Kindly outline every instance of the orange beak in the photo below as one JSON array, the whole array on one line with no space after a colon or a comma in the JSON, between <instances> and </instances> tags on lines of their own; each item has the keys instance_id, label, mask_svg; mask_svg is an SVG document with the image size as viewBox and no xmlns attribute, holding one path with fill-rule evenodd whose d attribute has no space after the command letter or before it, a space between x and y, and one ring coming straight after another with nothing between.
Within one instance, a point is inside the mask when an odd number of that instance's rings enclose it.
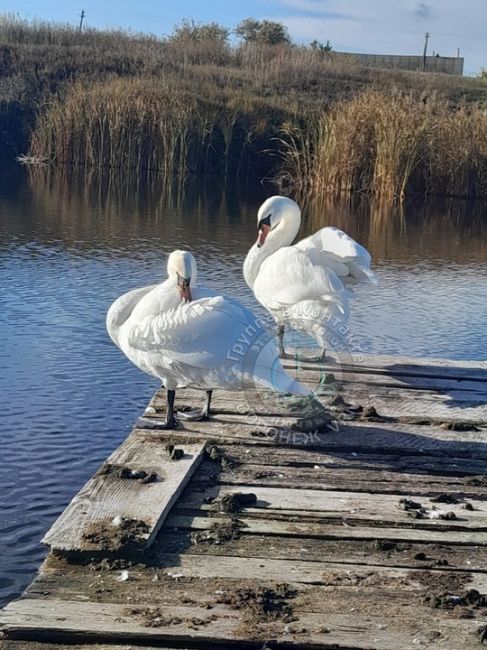
<instances>
[{"instance_id":1,"label":"orange beak","mask_svg":"<svg viewBox=\"0 0 487 650\"><path fill-rule=\"evenodd\" d=\"M258 238L257 245L258 248L262 247L271 228L267 225L265 224L261 224L260 226Z\"/></svg>"}]
</instances>

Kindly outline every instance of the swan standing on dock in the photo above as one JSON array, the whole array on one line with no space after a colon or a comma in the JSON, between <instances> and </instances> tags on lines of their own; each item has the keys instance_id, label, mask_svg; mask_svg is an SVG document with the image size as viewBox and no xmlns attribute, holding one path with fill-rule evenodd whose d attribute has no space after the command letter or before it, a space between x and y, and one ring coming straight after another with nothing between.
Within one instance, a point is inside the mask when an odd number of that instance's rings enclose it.
<instances>
[{"instance_id":1,"label":"swan standing on dock","mask_svg":"<svg viewBox=\"0 0 487 650\"><path fill-rule=\"evenodd\" d=\"M325 227L292 246L301 224L301 211L296 202L284 196L272 196L263 203L258 212L258 238L246 257L243 269L245 280L254 293L257 299L273 316L278 326L279 348L281 356L288 357L284 350L284 332L286 326L309 334L315 338L321 348L320 362L326 355L327 329L333 319L334 323L347 321L349 313L348 301L350 294L346 287L365 281L376 284L377 280L370 268L371 258L367 250L342 231L333 227Z\"/></svg>"},{"instance_id":2,"label":"swan standing on dock","mask_svg":"<svg viewBox=\"0 0 487 650\"><path fill-rule=\"evenodd\" d=\"M208 418L213 389L237 390L259 387L305 396L311 392L284 372L273 342L256 316L236 300L222 296L205 287L195 286L197 273L196 262L192 254L186 251L177 250L170 254L167 265L168 278L163 283L133 290L119 297L111 306L107 315L107 330L112 340L137 367L160 380L167 389L167 407L165 428L170 429L178 426L174 411L175 389L188 386L206 390L206 404L202 410L176 414L178 419L203 420Z\"/></svg>"}]
</instances>

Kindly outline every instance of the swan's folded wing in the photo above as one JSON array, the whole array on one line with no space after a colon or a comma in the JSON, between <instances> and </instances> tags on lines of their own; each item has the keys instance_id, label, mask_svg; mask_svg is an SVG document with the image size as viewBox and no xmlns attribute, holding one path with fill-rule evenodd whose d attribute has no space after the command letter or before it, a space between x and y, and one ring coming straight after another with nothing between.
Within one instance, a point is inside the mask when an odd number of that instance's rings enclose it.
<instances>
[{"instance_id":1,"label":"swan's folded wing","mask_svg":"<svg viewBox=\"0 0 487 650\"><path fill-rule=\"evenodd\" d=\"M142 298L158 285L151 285L151 286L134 289L124 294L115 300L110 307L107 313L106 320L106 326L108 334L114 343L119 347L117 332L130 316L136 306Z\"/></svg>"},{"instance_id":2,"label":"swan's folded wing","mask_svg":"<svg viewBox=\"0 0 487 650\"><path fill-rule=\"evenodd\" d=\"M377 279L371 268L371 256L365 248L344 232L334 227L325 227L297 243L296 247L306 252L314 263L332 269L340 277L344 278L345 283L349 278L358 281L367 281L377 285Z\"/></svg>"},{"instance_id":3,"label":"swan's folded wing","mask_svg":"<svg viewBox=\"0 0 487 650\"><path fill-rule=\"evenodd\" d=\"M177 308L169 310L156 316L148 317L132 327L128 339L129 345L143 351L160 352L170 361L188 364L194 367L211 369L220 366L227 366L235 363L235 345L240 346L243 350L257 341L259 337L266 336L264 328L252 313L237 302L222 296L198 299L188 303L181 303Z\"/></svg>"},{"instance_id":4,"label":"swan's folded wing","mask_svg":"<svg viewBox=\"0 0 487 650\"><path fill-rule=\"evenodd\" d=\"M327 300L341 306L343 310L347 304L348 294L341 280L333 270L325 266L314 264L305 252L294 247L284 247L265 260L254 285L254 291L258 300L268 308L273 309L280 309L293 306L302 301L313 300Z\"/></svg>"}]
</instances>

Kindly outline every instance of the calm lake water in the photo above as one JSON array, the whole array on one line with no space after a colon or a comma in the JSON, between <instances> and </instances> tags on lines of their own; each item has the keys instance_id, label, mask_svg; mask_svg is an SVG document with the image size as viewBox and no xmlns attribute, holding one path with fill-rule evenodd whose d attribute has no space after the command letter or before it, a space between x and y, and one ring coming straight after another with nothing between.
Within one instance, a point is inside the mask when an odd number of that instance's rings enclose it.
<instances>
[{"instance_id":1,"label":"calm lake water","mask_svg":"<svg viewBox=\"0 0 487 650\"><path fill-rule=\"evenodd\" d=\"M189 248L197 256L203 282L231 294L259 310L240 272L244 256L256 237L256 213L260 202L274 191L263 187L248 191L189 188L183 196L168 197L159 182L137 184L115 179L68 179L62 174L15 169L0 178L0 410L2 422L0 437L0 604L16 597L30 581L44 554L39 539L100 462L122 441L158 384L130 365L105 335L104 319L109 304L123 292L164 278L166 255L175 248ZM370 249L381 284L377 288L357 291L352 307L351 328L362 351L460 359L486 359L487 316L487 206L456 201L432 206L407 205L404 212L378 209L369 203L308 206L302 235L328 224L338 225Z\"/></svg>"}]
</instances>

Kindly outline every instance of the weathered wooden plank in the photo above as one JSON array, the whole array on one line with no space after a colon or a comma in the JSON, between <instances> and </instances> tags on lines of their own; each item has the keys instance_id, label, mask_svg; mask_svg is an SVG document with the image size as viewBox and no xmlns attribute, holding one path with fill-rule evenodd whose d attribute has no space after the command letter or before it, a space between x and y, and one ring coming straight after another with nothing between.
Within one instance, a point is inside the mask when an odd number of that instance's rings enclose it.
<instances>
[{"instance_id":1,"label":"weathered wooden plank","mask_svg":"<svg viewBox=\"0 0 487 650\"><path fill-rule=\"evenodd\" d=\"M356 472L361 471L367 476L374 476L374 471L390 473L413 473L428 480L444 477L457 477L473 475L487 474L487 459L444 457L426 456L428 455L399 457L396 455L378 454L358 454L354 452L346 452L335 454L301 448L271 447L260 448L253 446L223 445L219 448L237 463L267 465L284 467L309 468L335 471L342 469Z\"/></svg>"},{"instance_id":2,"label":"weathered wooden plank","mask_svg":"<svg viewBox=\"0 0 487 650\"><path fill-rule=\"evenodd\" d=\"M305 430L310 428L309 422L313 421L316 429L319 425L321 417L324 425L329 419L324 407L338 395L354 406L373 406L383 415L401 420L413 418L429 419L434 422L467 422L487 425L487 382L483 391L453 390L448 391L415 389L410 391L406 387L375 384L371 385L362 383L344 383L339 390L327 385L319 388L316 377L304 377L297 375L298 379L312 390L318 389L316 395L323 403L321 407L318 400L305 400L282 395L268 391L250 391L235 393L216 391L212 403L213 420L218 421L226 414L251 417L256 415L265 422L269 417L275 420L274 426L292 427L296 429ZM178 393L178 406L183 409L193 408L202 400L201 391L185 389ZM165 410L165 397L159 391L150 404L156 412L152 417L160 417Z\"/></svg>"},{"instance_id":3,"label":"weathered wooden plank","mask_svg":"<svg viewBox=\"0 0 487 650\"><path fill-rule=\"evenodd\" d=\"M75 641L92 639L109 640L112 644L121 641L128 643L164 641L192 642L225 642L227 647L231 647L239 640L263 641L271 635L286 643L286 647L313 648L347 648L387 650L410 650L414 639L423 645L432 643L431 627L420 629L415 621L403 620L401 628L383 624L388 619L371 616L358 618L357 613L341 614L334 613L323 622L323 614L304 613L291 625L283 620L267 622L249 621L244 625L244 613L217 604L211 610L195 607L128 607L124 605L106 604L101 608L99 603L31 600L26 599L9 604L0 617L0 628L12 637L37 634L39 638L67 635ZM453 621L433 619L435 647L455 650L478 646L478 639L475 634L479 626L478 621L457 620ZM153 621L149 626L147 620Z\"/></svg>"},{"instance_id":4,"label":"weathered wooden plank","mask_svg":"<svg viewBox=\"0 0 487 650\"><path fill-rule=\"evenodd\" d=\"M300 521L270 520L259 518L250 518L242 514L239 518L238 534L253 534L310 537L325 539L351 539L368 540L387 539L402 542L423 542L432 543L481 545L486 543L487 534L483 532L476 532L460 530L427 530L423 528L409 528L377 526L353 525L344 524L340 526L318 522ZM221 517L208 517L171 514L166 521L167 530L175 530L186 529L196 531L208 531L212 529L228 526L230 519Z\"/></svg>"},{"instance_id":5,"label":"weathered wooden plank","mask_svg":"<svg viewBox=\"0 0 487 650\"><path fill-rule=\"evenodd\" d=\"M373 406L381 416L403 420L414 418L446 423L451 422L462 422L480 425L487 425L487 405L484 394L465 392L460 395L443 395L438 393L421 391L415 391L414 395L401 389L385 387L378 387L373 392L369 389L359 390L359 386L345 385L340 393L345 401L365 408Z\"/></svg>"},{"instance_id":6,"label":"weathered wooden plank","mask_svg":"<svg viewBox=\"0 0 487 650\"><path fill-rule=\"evenodd\" d=\"M324 391L335 392L343 386L347 386L350 390L356 387L363 390L367 388L394 388L403 390L412 395L417 391L423 391L436 392L447 395L458 395L462 400L462 393L469 393L487 396L487 382L481 380L423 376L419 375L396 375L377 372L368 372L364 369L359 372L350 371L348 367L342 368L336 367L333 373L317 367L312 369L298 366L287 368L287 373L307 385L320 386Z\"/></svg>"},{"instance_id":7,"label":"weathered wooden plank","mask_svg":"<svg viewBox=\"0 0 487 650\"><path fill-rule=\"evenodd\" d=\"M480 498L487 499L487 484L481 485L476 481L486 481L481 477L465 477L430 475L419 473L405 473L376 469L345 469L331 465L325 465L309 467L299 467L251 463L236 466L227 470L221 471L212 463L204 461L191 483L199 489L204 489L209 485L245 485L247 490L257 486L280 487L286 486L295 489L309 489L335 491L341 490L381 494L393 494L398 497L407 495L424 496L436 496L445 493L454 495L466 500Z\"/></svg>"},{"instance_id":8,"label":"weathered wooden plank","mask_svg":"<svg viewBox=\"0 0 487 650\"><path fill-rule=\"evenodd\" d=\"M333 580L358 585L373 574L377 584L381 584L383 590L418 590L423 586L421 570L382 566L370 564L363 566L333 562L323 563L304 560L287 560L253 557L242 558L223 556L203 556L187 554L181 555L173 555L167 554L161 567L168 576L179 575L178 579L187 578L211 579L228 578L235 580L259 580L273 582L289 582L302 584L333 586ZM487 592L487 573L468 573L465 578L469 589L476 589L481 593ZM440 580L451 573L450 569L436 569L434 575ZM133 572L134 581L140 574Z\"/></svg>"},{"instance_id":9,"label":"weathered wooden plank","mask_svg":"<svg viewBox=\"0 0 487 650\"><path fill-rule=\"evenodd\" d=\"M335 518L351 522L382 522L388 525L411 525L411 516L419 511L406 511L397 496L356 492L331 492L318 490L279 488L255 486L251 491L258 498L254 506L243 506L241 510L247 516L262 516L268 519L274 519L283 514L298 521L302 518ZM426 512L423 517L414 521L416 526L429 528L487 530L487 504L477 500L470 500L469 505L474 510L465 510L462 503L450 504L435 503L428 498L422 498L420 503ZM179 513L184 509L198 509L205 517L204 512L219 512L221 499L232 494L249 493L249 488L243 484L230 487L226 486L212 486L203 491L187 490L178 503L175 512ZM456 519L441 520L441 516L453 515Z\"/></svg>"},{"instance_id":10,"label":"weathered wooden plank","mask_svg":"<svg viewBox=\"0 0 487 650\"><path fill-rule=\"evenodd\" d=\"M168 513L203 458L204 442L181 445L185 455L179 460L172 460L163 445L145 441L141 436L131 435L109 458L105 464L88 482L75 497L44 537L43 542L53 550L67 552L120 552L126 547L139 550L151 544ZM131 476L138 476L137 472L143 472L152 479L147 483ZM129 477L123 478L123 471Z\"/></svg>"},{"instance_id":11,"label":"weathered wooden plank","mask_svg":"<svg viewBox=\"0 0 487 650\"><path fill-rule=\"evenodd\" d=\"M487 446L485 430L473 431L453 431L437 426L425 426L407 423L357 421L351 422L338 422L336 427L325 432L310 431L304 432L279 427L287 422L287 418L262 418L258 416L244 416L227 414L223 416L212 416L209 422L183 422L180 427L168 436L163 431L155 429L151 431L146 429L137 430L139 434L149 441L153 436L158 441L166 437L177 440L191 440L205 436L208 440L218 443L266 446L281 446L319 450L329 453L343 452L358 453L376 453L381 451L388 455L419 455L483 459L487 459Z\"/></svg>"},{"instance_id":12,"label":"weathered wooden plank","mask_svg":"<svg viewBox=\"0 0 487 650\"><path fill-rule=\"evenodd\" d=\"M182 589L196 579L201 580L199 588L203 596L209 596L208 588L212 583L222 585L221 579L227 579L234 584L247 581L274 583L290 582L294 585L304 585L328 587L339 585L352 587L369 582L372 575L376 585L380 585L381 592L392 590L396 592L421 590L430 574L439 583L446 583L452 576L456 580L481 593L487 593L487 572L469 570L452 572L451 567L431 567L422 562L410 567L368 563L338 562L325 556L316 561L305 558L288 559L263 557L204 554L186 552L182 554L164 553L157 565L146 568L136 565L128 570L129 584L124 586L116 584L121 572L117 570L109 570L97 574L98 579L93 583L94 575L82 575L76 567L44 569L41 576L27 592L26 598L77 600L84 591L82 600L90 600L102 591L103 585L111 585L101 602L126 602L131 586L134 596L146 591L148 603L165 605L168 597L173 604L177 606L179 593L175 581ZM54 584L56 589L53 595L49 592ZM117 585L117 594L113 593L113 585ZM197 589L195 585L193 595L195 599ZM85 583L89 580L92 587Z\"/></svg>"},{"instance_id":13,"label":"weathered wooden plank","mask_svg":"<svg viewBox=\"0 0 487 650\"><path fill-rule=\"evenodd\" d=\"M351 571L355 566L376 565L415 569L428 567L434 569L444 566L454 570L485 572L487 564L487 546L432 544L422 541L404 543L387 540L355 540L329 539L259 535L242 535L218 544L190 544L190 531L172 531L168 533L165 529L163 537L158 537L151 548L151 561L154 566L164 565L168 553L200 555L207 557L211 555L248 558L270 558L296 561L307 560L324 564L334 562L349 566ZM73 582L79 584L79 578L74 577ZM40 586L41 594L44 589L44 582Z\"/></svg>"},{"instance_id":14,"label":"weathered wooden plank","mask_svg":"<svg viewBox=\"0 0 487 650\"><path fill-rule=\"evenodd\" d=\"M167 646L163 647L159 645L155 646L145 646L131 645L129 649L125 645L114 645L110 643L71 644L51 643L42 643L38 641L24 641L13 639L0 640L0 650L175 650L173 645L172 649ZM180 650L190 650L187 648L180 648ZM206 650L214 650L211 648L207 647ZM199 650L205 650L204 647Z\"/></svg>"},{"instance_id":15,"label":"weathered wooden plank","mask_svg":"<svg viewBox=\"0 0 487 650\"><path fill-rule=\"evenodd\" d=\"M420 358L395 355L349 354L341 353L338 358L327 358L324 364L311 363L304 360L300 362L303 368L315 370L321 367L332 372L337 368L356 373L363 372L369 373L373 372L395 376L413 376L466 379L478 381L487 381L487 361L452 360L435 358ZM290 371L297 363L293 360L283 359L283 366ZM316 351L303 351L303 354L316 354Z\"/></svg>"}]
</instances>

